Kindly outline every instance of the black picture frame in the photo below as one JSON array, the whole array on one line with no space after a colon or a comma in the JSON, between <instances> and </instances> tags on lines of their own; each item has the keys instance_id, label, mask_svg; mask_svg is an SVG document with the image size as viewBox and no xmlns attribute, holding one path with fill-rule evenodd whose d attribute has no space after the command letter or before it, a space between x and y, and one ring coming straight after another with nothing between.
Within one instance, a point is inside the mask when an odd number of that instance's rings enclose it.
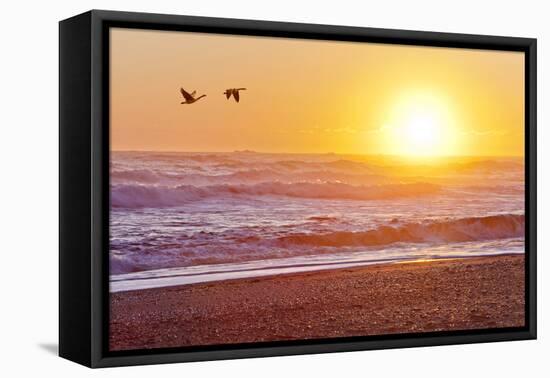
<instances>
[{"instance_id":1,"label":"black picture frame","mask_svg":"<svg viewBox=\"0 0 550 378\"><path fill-rule=\"evenodd\" d=\"M60 22L59 28L59 139L59 207L59 356L90 367L101 367L318 353L531 339L536 337L536 39L336 26L197 17L93 10ZM292 341L232 345L109 352L107 342L109 300L108 281L109 211L109 53L108 29L115 27L309 39L347 41L513 51L525 52L525 134L526 222L525 249L526 326L519 328L475 330Z\"/></svg>"}]
</instances>

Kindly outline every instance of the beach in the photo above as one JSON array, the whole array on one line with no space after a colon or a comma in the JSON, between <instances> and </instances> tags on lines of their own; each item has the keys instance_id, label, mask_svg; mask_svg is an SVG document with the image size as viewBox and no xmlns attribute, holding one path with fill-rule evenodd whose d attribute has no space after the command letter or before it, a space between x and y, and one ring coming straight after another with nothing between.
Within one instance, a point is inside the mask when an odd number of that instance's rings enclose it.
<instances>
[{"instance_id":1,"label":"beach","mask_svg":"<svg viewBox=\"0 0 550 378\"><path fill-rule=\"evenodd\" d=\"M522 327L525 320L524 271L524 255L518 254L454 259L446 259L384 264L361 267L193 284L179 286L110 293L110 347L111 351L168 347L177 347L355 336L514 327Z\"/></svg>"}]
</instances>

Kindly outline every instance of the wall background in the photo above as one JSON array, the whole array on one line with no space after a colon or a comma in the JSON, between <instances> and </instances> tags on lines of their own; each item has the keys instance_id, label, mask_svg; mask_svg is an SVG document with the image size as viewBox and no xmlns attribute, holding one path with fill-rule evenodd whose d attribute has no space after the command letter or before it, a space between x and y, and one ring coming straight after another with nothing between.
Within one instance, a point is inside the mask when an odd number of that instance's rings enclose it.
<instances>
[{"instance_id":1,"label":"wall background","mask_svg":"<svg viewBox=\"0 0 550 378\"><path fill-rule=\"evenodd\" d=\"M550 189L549 177L543 173L550 159L547 105L549 101L550 78L545 67L549 66L550 32L547 1L460 1L450 2L419 0L354 1L342 0L335 2L278 0L266 2L241 0L221 1L202 1L85 0L77 2L55 2L23 1L5 3L1 24L0 94L2 105L0 113L1 208L2 236L0 274L0 352L2 377L51 375L77 377L92 376L117 377L218 377L345 376L349 375L435 377L494 376L503 377L542 376L541 372L550 370L548 360L550 329L544 318L549 312L549 301L543 301L549 286L548 272L550 268L546 254L550 242L544 233L550 226L545 215L550 211L550 200L542 194ZM539 39L538 75L539 195L539 341L530 341L301 356L112 369L92 371L56 357L57 337L58 150L58 21L93 8L164 13L407 29L535 37Z\"/></svg>"}]
</instances>

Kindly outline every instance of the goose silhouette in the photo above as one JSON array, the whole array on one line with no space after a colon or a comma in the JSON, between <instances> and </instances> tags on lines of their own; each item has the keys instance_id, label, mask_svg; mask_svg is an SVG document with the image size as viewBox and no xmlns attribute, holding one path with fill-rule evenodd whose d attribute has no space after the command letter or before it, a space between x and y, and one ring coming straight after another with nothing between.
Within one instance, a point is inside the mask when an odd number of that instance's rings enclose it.
<instances>
[{"instance_id":1,"label":"goose silhouette","mask_svg":"<svg viewBox=\"0 0 550 378\"><path fill-rule=\"evenodd\" d=\"M224 94L228 100L233 95L234 98L236 102L239 102L240 98L239 93L240 90L246 90L246 88L231 88L226 90L224 93Z\"/></svg>"},{"instance_id":2,"label":"goose silhouette","mask_svg":"<svg viewBox=\"0 0 550 378\"><path fill-rule=\"evenodd\" d=\"M196 91L194 91L190 94L187 92L182 88L180 88L180 91L185 101L181 102L181 104L191 104L206 96L206 94L204 94L196 98L195 97Z\"/></svg>"}]
</instances>

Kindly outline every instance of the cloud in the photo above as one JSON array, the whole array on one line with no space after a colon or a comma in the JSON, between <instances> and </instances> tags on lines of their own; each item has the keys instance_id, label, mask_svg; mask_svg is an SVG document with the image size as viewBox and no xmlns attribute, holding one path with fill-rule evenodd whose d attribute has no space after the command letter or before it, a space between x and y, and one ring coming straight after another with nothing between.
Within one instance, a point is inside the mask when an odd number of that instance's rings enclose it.
<instances>
[{"instance_id":1,"label":"cloud","mask_svg":"<svg viewBox=\"0 0 550 378\"><path fill-rule=\"evenodd\" d=\"M481 136L503 136L510 133L508 132L510 131L502 130L503 129L495 130L492 129L488 130L462 130L460 133L464 135Z\"/></svg>"},{"instance_id":2,"label":"cloud","mask_svg":"<svg viewBox=\"0 0 550 378\"><path fill-rule=\"evenodd\" d=\"M383 126L378 128L372 129L359 129L355 127L348 126L340 127L328 127L322 128L318 126L314 126L314 127L302 129L298 130L299 133L306 134L317 134L321 133L330 134L345 134L352 135L360 133L358 132L371 133L377 133L382 131L386 128Z\"/></svg>"}]
</instances>

